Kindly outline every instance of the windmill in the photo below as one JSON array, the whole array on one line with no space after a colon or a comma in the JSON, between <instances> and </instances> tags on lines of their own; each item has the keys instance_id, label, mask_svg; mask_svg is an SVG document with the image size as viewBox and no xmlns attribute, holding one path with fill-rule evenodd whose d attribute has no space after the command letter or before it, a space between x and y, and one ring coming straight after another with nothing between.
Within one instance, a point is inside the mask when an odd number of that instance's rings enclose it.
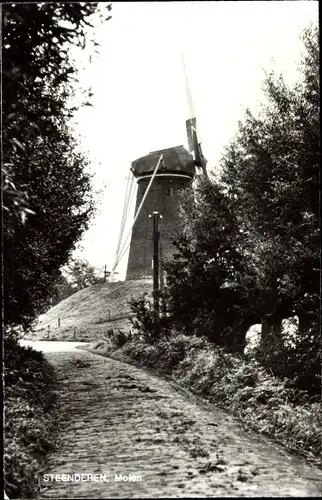
<instances>
[{"instance_id":1,"label":"windmill","mask_svg":"<svg viewBox=\"0 0 322 500\"><path fill-rule=\"evenodd\" d=\"M203 154L197 135L197 122L184 60L182 53L182 60L185 80L188 109L188 117L186 124L188 150L182 145L152 152L132 162L131 169L132 176L128 178L128 184L133 187L133 180L137 180L137 191L134 222L126 239L122 246L121 243L126 219L129 213L130 202L128 202L134 192L127 188L125 199L122 221L115 261L110 276L110 281L113 281L115 270L130 246L126 280L151 278L153 274L154 252L153 238L155 215L159 218L158 233L160 244L160 255L163 262L173 255L174 248L172 242L178 236L180 229L180 222L178 213L179 197L180 191L193 185L193 181L196 176L207 176L206 166L207 162Z\"/></svg>"}]
</instances>

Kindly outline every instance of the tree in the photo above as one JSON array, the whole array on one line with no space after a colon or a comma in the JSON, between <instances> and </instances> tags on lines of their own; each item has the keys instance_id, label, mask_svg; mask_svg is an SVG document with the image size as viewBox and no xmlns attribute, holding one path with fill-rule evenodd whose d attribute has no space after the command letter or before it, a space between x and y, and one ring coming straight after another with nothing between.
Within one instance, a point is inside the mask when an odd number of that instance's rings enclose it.
<instances>
[{"instance_id":1,"label":"tree","mask_svg":"<svg viewBox=\"0 0 322 500\"><path fill-rule=\"evenodd\" d=\"M99 275L97 270L94 266L90 265L88 261L74 258L70 260L69 264L65 267L65 272L67 276L67 280L74 291L78 291L95 284L103 282L103 279Z\"/></svg>"},{"instance_id":2,"label":"tree","mask_svg":"<svg viewBox=\"0 0 322 500\"><path fill-rule=\"evenodd\" d=\"M55 285L54 284L53 294L50 301L50 307L52 307L58 304L58 303L72 295L75 291L71 284L66 277L62 274L61 275L58 279Z\"/></svg>"},{"instance_id":3,"label":"tree","mask_svg":"<svg viewBox=\"0 0 322 500\"><path fill-rule=\"evenodd\" d=\"M87 227L94 210L94 202L91 193L91 178L87 171L87 162L71 132L68 123L75 109L71 107L69 98L73 95L73 83L77 75L77 70L69 55L71 45L84 46L86 41L86 27L99 8L96 3L24 3L20 4L3 4L3 61L2 65L3 148L4 235L4 317L6 326L22 325L27 329L36 317L47 305L59 275L59 270L68 260L75 245Z\"/></svg>"},{"instance_id":4,"label":"tree","mask_svg":"<svg viewBox=\"0 0 322 500\"><path fill-rule=\"evenodd\" d=\"M239 125L239 132L227 148L221 162L223 174L219 182L207 181L196 190L195 198L182 206L185 214L183 235L177 243L178 254L167 266L167 286L165 291L168 313L176 324L187 331L205 333L212 341L233 349L242 350L247 327L263 319L263 332L279 334L282 319L292 315L299 315L302 339L300 348L304 353L305 345L315 358L318 350L317 337L319 302L319 165L320 161L319 122L319 39L317 30L311 28L304 33L305 53L300 69L302 77L293 89L288 88L282 78L269 73L265 81L265 89L268 102L257 117L248 110L244 119Z\"/></svg>"},{"instance_id":5,"label":"tree","mask_svg":"<svg viewBox=\"0 0 322 500\"><path fill-rule=\"evenodd\" d=\"M172 261L165 265L167 276L167 286L165 290L167 310L177 328L182 329L187 333L194 333L206 336L215 343L235 351L243 351L245 344L245 336L247 329L257 318L247 307L253 276L246 269L246 261L236 243L239 228L234 212L230 210L229 202L221 186L206 179L195 190L195 200L187 191L182 198L182 205L184 216L184 231L182 237L176 242L177 252Z\"/></svg>"},{"instance_id":6,"label":"tree","mask_svg":"<svg viewBox=\"0 0 322 500\"><path fill-rule=\"evenodd\" d=\"M61 273L56 282L53 289L53 294L50 301L50 306L54 306L74 293L87 287L95 284L104 282L104 278L100 277L97 269L89 264L88 261L76 258L71 258L67 264L59 271Z\"/></svg>"},{"instance_id":7,"label":"tree","mask_svg":"<svg viewBox=\"0 0 322 500\"><path fill-rule=\"evenodd\" d=\"M281 77L277 78L274 74L267 75L265 89L268 103L256 117L248 110L244 121L239 125L239 133L228 148L223 160L223 180L227 187L229 199L234 200L234 208L244 235L242 244L249 257L249 262L257 276L258 298L254 306L266 319L272 328L279 329L281 318L296 314L300 317L300 328L303 332L312 321L316 321L319 308L320 245L319 240L319 165L320 161L319 116L319 37L317 29L311 28L304 32L305 54L300 67L302 77L293 89L289 89Z\"/></svg>"}]
</instances>

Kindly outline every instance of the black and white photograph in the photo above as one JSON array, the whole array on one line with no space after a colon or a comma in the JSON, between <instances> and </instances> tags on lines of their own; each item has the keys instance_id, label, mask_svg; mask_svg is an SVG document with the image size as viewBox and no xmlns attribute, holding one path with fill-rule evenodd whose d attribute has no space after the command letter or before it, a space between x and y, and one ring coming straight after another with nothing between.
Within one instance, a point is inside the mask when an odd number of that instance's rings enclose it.
<instances>
[{"instance_id":1,"label":"black and white photograph","mask_svg":"<svg viewBox=\"0 0 322 500\"><path fill-rule=\"evenodd\" d=\"M3 499L22 500L217 498L322 498L321 312L320 175L320 65L319 4L316 0L223 1L7 2L1 3L2 287Z\"/></svg>"}]
</instances>

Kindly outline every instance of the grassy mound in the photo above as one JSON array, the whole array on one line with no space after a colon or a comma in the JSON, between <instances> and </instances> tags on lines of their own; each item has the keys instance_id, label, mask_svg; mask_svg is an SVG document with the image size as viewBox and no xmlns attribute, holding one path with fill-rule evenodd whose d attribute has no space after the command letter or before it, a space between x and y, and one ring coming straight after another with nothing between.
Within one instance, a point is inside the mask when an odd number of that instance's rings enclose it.
<instances>
[{"instance_id":1,"label":"grassy mound","mask_svg":"<svg viewBox=\"0 0 322 500\"><path fill-rule=\"evenodd\" d=\"M61 302L39 317L34 333L28 334L28 338L35 340L48 340L48 325L50 326L49 335L49 340L65 340L92 341L100 338L105 335L108 329L112 329L116 330L128 327L130 324L128 317L131 312L129 302L132 298L152 291L152 280L131 280L123 282L97 284L75 293ZM60 326L58 326L58 318L60 321Z\"/></svg>"},{"instance_id":2,"label":"grassy mound","mask_svg":"<svg viewBox=\"0 0 322 500\"><path fill-rule=\"evenodd\" d=\"M206 338L175 334L167 340L162 339L152 344L146 343L143 337L133 337L121 346L111 338L109 342L101 341L92 346L94 352L134 363L138 366L152 369L160 374L168 375L181 385L238 417L248 428L269 436L289 450L304 456L315 465L322 466L321 455L322 417L320 403L313 403L287 386L284 382L267 373L261 365L254 360L231 354L209 343Z\"/></svg>"},{"instance_id":3,"label":"grassy mound","mask_svg":"<svg viewBox=\"0 0 322 500\"><path fill-rule=\"evenodd\" d=\"M54 369L47 362L42 353L29 348L21 347L12 339L5 342L4 362L5 366L4 374L5 378L4 427L4 468L5 490L9 498L34 498L39 490L39 476L45 464L47 453L54 449L56 441L56 431L55 427L57 398Z\"/></svg>"}]
</instances>

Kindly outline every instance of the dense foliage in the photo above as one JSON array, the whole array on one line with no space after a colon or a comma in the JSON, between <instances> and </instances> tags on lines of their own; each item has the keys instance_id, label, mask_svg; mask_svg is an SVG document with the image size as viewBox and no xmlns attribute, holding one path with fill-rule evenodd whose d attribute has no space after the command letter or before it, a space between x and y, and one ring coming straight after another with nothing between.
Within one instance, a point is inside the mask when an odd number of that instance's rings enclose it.
<instances>
[{"instance_id":1,"label":"dense foliage","mask_svg":"<svg viewBox=\"0 0 322 500\"><path fill-rule=\"evenodd\" d=\"M68 277L68 280L75 292L83 289L87 287L98 283L103 281L103 278L99 276L98 271L95 267L90 264L87 260L76 258L72 258L69 262L65 269L65 273Z\"/></svg>"},{"instance_id":2,"label":"dense foliage","mask_svg":"<svg viewBox=\"0 0 322 500\"><path fill-rule=\"evenodd\" d=\"M222 180L226 185L231 206L237 216L239 228L243 231L242 246L255 273L260 300L254 303L255 308L260 307L270 323L280 322L281 318L296 314L299 318L301 332L305 331L310 323L318 316L319 302L320 250L319 237L319 174L320 152L319 101L319 38L317 30L307 30L304 36L306 52L301 68L301 77L294 89L289 89L282 79L269 75L264 83L268 103L257 118L248 112L243 123L240 124L238 135L228 148L222 163L223 173Z\"/></svg>"},{"instance_id":3,"label":"dense foliage","mask_svg":"<svg viewBox=\"0 0 322 500\"><path fill-rule=\"evenodd\" d=\"M207 336L218 345L227 346L232 350L242 351L245 346L245 332L251 324L258 322L259 315L249 307L250 295L249 290L254 290L254 275L249 268L247 260L238 242L239 238L238 220L223 190L219 185L210 183L206 178L195 190L195 200L185 194L184 206L185 216L185 227L182 237L176 244L178 251L173 261L165 266L167 273L167 299L168 311L178 329L188 333Z\"/></svg>"},{"instance_id":4,"label":"dense foliage","mask_svg":"<svg viewBox=\"0 0 322 500\"><path fill-rule=\"evenodd\" d=\"M104 282L104 278L100 276L98 270L87 261L82 259L72 257L68 262L68 264L63 268L62 273L55 284L53 295L50 306L53 306L57 304L74 293L87 287L95 284Z\"/></svg>"},{"instance_id":5,"label":"dense foliage","mask_svg":"<svg viewBox=\"0 0 322 500\"><path fill-rule=\"evenodd\" d=\"M193 193L185 192L182 199L183 223L184 229L181 238L176 242L177 252L172 260L165 265L167 284L161 296L166 305L167 333L170 323L175 330L188 334L204 335L214 343L228 350L243 353L248 329L254 323L262 323L262 342L254 354L263 366L295 387L317 394L321 381L321 348L319 320L320 262L319 195L320 133L319 122L319 31L311 26L304 34L305 52L299 70L299 80L291 90L282 78L271 74L267 75L264 88L267 102L256 116L248 110L237 134L226 149L221 161L221 176L219 181L206 179L198 185ZM299 324L293 343L289 343L282 331L282 319L297 316ZM137 302L132 304L133 310L141 321L141 330L147 327L149 318L154 323L148 305Z\"/></svg>"},{"instance_id":6,"label":"dense foliage","mask_svg":"<svg viewBox=\"0 0 322 500\"><path fill-rule=\"evenodd\" d=\"M4 484L6 493L9 498L34 498L39 491L38 471L44 466L47 453L55 449L57 441L57 394L56 379L53 368L46 360L43 353L17 345L15 338L7 338L4 359L5 366L4 375L5 388L4 429L5 436L4 447Z\"/></svg>"},{"instance_id":7,"label":"dense foliage","mask_svg":"<svg viewBox=\"0 0 322 500\"><path fill-rule=\"evenodd\" d=\"M75 111L72 102L77 75L77 66L71 57L71 47L85 47L92 19L102 20L105 11L112 7L99 8L97 3L6 3L2 5L2 125L3 159L2 167L3 217L4 322L5 326L4 378L5 386L5 424L4 469L5 489L10 498L34 498L39 492L39 472L44 466L46 454L56 446L56 413L49 411L56 407L55 374L42 353L20 346L17 341L16 328L28 329L34 320L46 307L59 277L61 266L67 263L72 250L86 228L94 209L91 178L87 171L88 163L69 127L69 121Z\"/></svg>"},{"instance_id":8,"label":"dense foliage","mask_svg":"<svg viewBox=\"0 0 322 500\"><path fill-rule=\"evenodd\" d=\"M3 35L2 82L3 129L3 169L2 182L3 192L4 295L5 325L29 327L36 316L44 310L60 273L59 269L66 263L77 241L87 226L94 209L94 202L91 193L91 179L87 171L87 162L67 124L74 110L69 99L73 94L73 84L77 74L76 65L69 55L71 45L86 46L86 29L98 9L97 3L19 3L3 5L2 28Z\"/></svg>"}]
</instances>

